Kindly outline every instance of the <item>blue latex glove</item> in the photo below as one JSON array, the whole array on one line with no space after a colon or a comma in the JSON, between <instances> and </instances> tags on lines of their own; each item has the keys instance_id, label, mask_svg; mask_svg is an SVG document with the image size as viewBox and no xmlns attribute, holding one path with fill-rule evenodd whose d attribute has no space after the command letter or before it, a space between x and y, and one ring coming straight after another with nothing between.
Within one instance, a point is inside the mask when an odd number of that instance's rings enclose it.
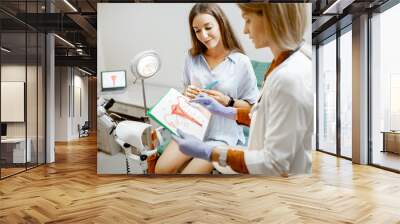
<instances>
[{"instance_id":1,"label":"blue latex glove","mask_svg":"<svg viewBox=\"0 0 400 224\"><path fill-rule=\"evenodd\" d=\"M207 95L207 94L202 93L198 95L197 95L195 99L191 100L191 102L198 103L205 107L213 114L225 117L234 120L236 120L236 115L237 111L236 108L230 107L226 107L221 104L213 98Z\"/></svg>"},{"instance_id":2,"label":"blue latex glove","mask_svg":"<svg viewBox=\"0 0 400 224\"><path fill-rule=\"evenodd\" d=\"M199 158L209 161L210 161L213 147L208 145L201 141L197 138L189 134L185 133L178 129L177 131L178 133L181 137L176 136L172 134L172 138L176 141L180 148L180 151L188 156Z\"/></svg>"}]
</instances>

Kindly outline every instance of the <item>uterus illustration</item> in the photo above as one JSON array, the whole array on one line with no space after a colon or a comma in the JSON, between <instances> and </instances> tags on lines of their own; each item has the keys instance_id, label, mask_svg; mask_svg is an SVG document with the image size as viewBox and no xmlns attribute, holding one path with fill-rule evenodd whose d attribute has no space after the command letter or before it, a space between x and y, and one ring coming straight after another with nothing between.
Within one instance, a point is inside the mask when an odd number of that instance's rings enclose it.
<instances>
[{"instance_id":1,"label":"uterus illustration","mask_svg":"<svg viewBox=\"0 0 400 224\"><path fill-rule=\"evenodd\" d=\"M113 84L113 86L115 86L116 78L117 80L117 75L111 75L111 79Z\"/></svg>"},{"instance_id":2,"label":"uterus illustration","mask_svg":"<svg viewBox=\"0 0 400 224\"><path fill-rule=\"evenodd\" d=\"M183 108L182 103L187 104L184 100L184 99L180 97L178 99L176 104L171 105L171 114L169 115L174 115L179 116L190 121L191 122L201 127L203 127L203 125L196 119L192 116L187 113Z\"/></svg>"}]
</instances>

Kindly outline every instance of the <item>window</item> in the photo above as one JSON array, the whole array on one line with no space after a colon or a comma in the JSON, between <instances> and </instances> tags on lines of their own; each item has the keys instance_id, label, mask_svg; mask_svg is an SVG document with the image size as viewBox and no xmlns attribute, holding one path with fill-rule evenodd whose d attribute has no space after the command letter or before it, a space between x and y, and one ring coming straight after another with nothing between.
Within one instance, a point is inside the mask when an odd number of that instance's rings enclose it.
<instances>
[{"instance_id":1,"label":"window","mask_svg":"<svg viewBox=\"0 0 400 224\"><path fill-rule=\"evenodd\" d=\"M341 144L340 151L341 156L352 158L352 37L351 26L349 31L341 35L340 40L340 123Z\"/></svg>"},{"instance_id":2,"label":"window","mask_svg":"<svg viewBox=\"0 0 400 224\"><path fill-rule=\"evenodd\" d=\"M318 78L318 107L318 149L324 151L332 153L336 153L336 41L335 39L323 45L320 45L318 49L318 61L319 65Z\"/></svg>"},{"instance_id":3,"label":"window","mask_svg":"<svg viewBox=\"0 0 400 224\"><path fill-rule=\"evenodd\" d=\"M390 74L390 123L389 121L390 126L390 130L396 131L400 130L400 73L396 74Z\"/></svg>"},{"instance_id":4,"label":"window","mask_svg":"<svg viewBox=\"0 0 400 224\"><path fill-rule=\"evenodd\" d=\"M371 20L372 37L371 60L372 60L371 67L371 97L370 101L371 107L371 119L372 123L371 127L372 147L372 164L377 165L396 170L400 170L400 132L394 132L400 130L400 66L398 53L400 52L400 34L395 27L398 27L398 21L400 21L400 5L397 5L381 13L374 15Z\"/></svg>"}]
</instances>

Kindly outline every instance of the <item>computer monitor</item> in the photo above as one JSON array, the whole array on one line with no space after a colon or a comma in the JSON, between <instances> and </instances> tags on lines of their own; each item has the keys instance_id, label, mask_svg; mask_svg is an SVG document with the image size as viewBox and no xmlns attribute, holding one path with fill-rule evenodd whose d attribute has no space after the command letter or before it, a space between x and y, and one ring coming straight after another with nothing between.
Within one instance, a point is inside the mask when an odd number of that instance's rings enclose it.
<instances>
[{"instance_id":1,"label":"computer monitor","mask_svg":"<svg viewBox=\"0 0 400 224\"><path fill-rule=\"evenodd\" d=\"M1 134L2 138L3 136L7 136L7 124L5 123L1 123Z\"/></svg>"},{"instance_id":2,"label":"computer monitor","mask_svg":"<svg viewBox=\"0 0 400 224\"><path fill-rule=\"evenodd\" d=\"M126 71L124 70L120 70L116 71L107 71L101 72L101 78L102 90L107 90L122 89L126 87Z\"/></svg>"}]
</instances>

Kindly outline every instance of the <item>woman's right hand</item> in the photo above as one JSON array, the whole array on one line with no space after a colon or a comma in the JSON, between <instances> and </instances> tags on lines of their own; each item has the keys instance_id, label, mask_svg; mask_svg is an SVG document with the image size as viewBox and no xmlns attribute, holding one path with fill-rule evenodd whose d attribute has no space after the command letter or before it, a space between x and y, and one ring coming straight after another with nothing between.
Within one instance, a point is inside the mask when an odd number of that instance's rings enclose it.
<instances>
[{"instance_id":1,"label":"woman's right hand","mask_svg":"<svg viewBox=\"0 0 400 224\"><path fill-rule=\"evenodd\" d=\"M200 93L200 89L197 87L193 85L189 85L186 89L184 93L184 95L191 99L193 99Z\"/></svg>"}]
</instances>

